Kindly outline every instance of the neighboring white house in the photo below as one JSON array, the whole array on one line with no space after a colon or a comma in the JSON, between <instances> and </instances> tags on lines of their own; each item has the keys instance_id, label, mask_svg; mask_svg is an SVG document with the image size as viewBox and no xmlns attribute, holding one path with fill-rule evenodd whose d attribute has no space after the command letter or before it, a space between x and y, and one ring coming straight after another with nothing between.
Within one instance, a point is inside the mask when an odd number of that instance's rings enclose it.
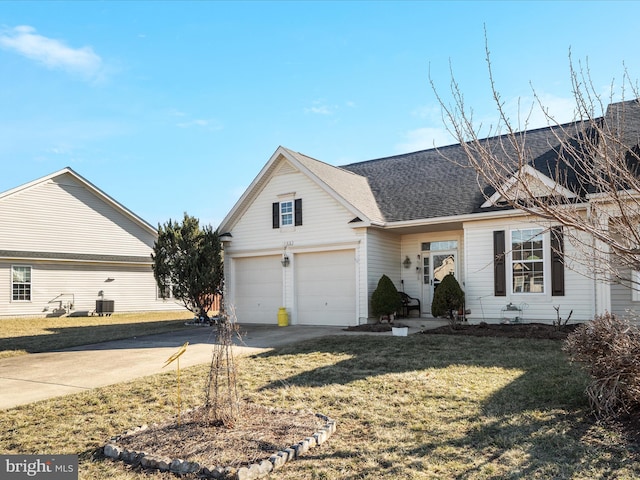
<instances>
[{"instance_id":1,"label":"neighboring white house","mask_svg":"<svg viewBox=\"0 0 640 480\"><path fill-rule=\"evenodd\" d=\"M620 313L640 305L631 289L598 281L567 259L581 256L564 238L563 227L544 228L516 210L502 206L499 198L480 188L475 170L464 167L464 152L460 144L336 167L280 146L218 227L225 240L226 303L234 306L239 322L276 323L279 307L286 307L292 324L355 325L369 321L369 299L383 273L390 277L398 289L421 300L422 316L430 317L431 298L443 271L454 273L465 292L470 321L495 322L522 316L524 320L550 322L556 319L555 305L564 317L573 309L572 321L586 321L605 311ZM527 143L532 161L521 173L529 175L543 196L554 183L548 176L549 159L557 142L553 127L527 131ZM485 140L498 146L499 136ZM523 307L523 311L508 309L507 305Z\"/></svg>"},{"instance_id":2,"label":"neighboring white house","mask_svg":"<svg viewBox=\"0 0 640 480\"><path fill-rule=\"evenodd\" d=\"M152 271L151 252L157 236L157 230L68 167L60 171L0 194L0 316L44 316L81 315L95 312L98 299L107 314L112 300L114 312L126 312L183 309L183 305L159 297Z\"/></svg>"}]
</instances>

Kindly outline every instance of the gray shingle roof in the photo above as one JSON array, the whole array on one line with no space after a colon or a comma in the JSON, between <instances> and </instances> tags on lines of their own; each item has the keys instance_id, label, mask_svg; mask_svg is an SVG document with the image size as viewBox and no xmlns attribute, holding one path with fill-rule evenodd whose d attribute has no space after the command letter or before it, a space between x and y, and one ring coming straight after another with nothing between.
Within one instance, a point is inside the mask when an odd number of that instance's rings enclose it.
<instances>
[{"instance_id":1,"label":"gray shingle roof","mask_svg":"<svg viewBox=\"0 0 640 480\"><path fill-rule=\"evenodd\" d=\"M470 214L482 211L480 207L487 197L495 192L478 177L475 170L470 167L464 148L459 144L350 164L341 168L366 177L386 222L418 220ZM568 135L575 136L580 124L573 122L562 125L531 130L521 133L525 137L526 154L532 166L553 179L560 168L568 183L576 193L583 194L590 190L590 185L580 185L571 170L558 163L559 138ZM615 114L626 122L625 139L631 145L637 145L640 128L640 104L636 100L609 105L606 116L608 122ZM497 136L482 140L483 144L497 153L497 157L506 164L512 163L512 171L516 172L517 164L513 163L514 153L507 136Z\"/></svg>"},{"instance_id":2,"label":"gray shingle roof","mask_svg":"<svg viewBox=\"0 0 640 480\"><path fill-rule=\"evenodd\" d=\"M285 149L301 163L344 199L359 210L372 221L377 222L381 222L384 220L375 197L373 195L366 178L348 170L333 166L317 160L300 153Z\"/></svg>"},{"instance_id":3,"label":"gray shingle roof","mask_svg":"<svg viewBox=\"0 0 640 480\"><path fill-rule=\"evenodd\" d=\"M484 194L489 196L493 193L470 166L465 152L462 146L458 144L436 149L431 149L348 165L341 167L367 177L386 221L403 221L462 215L479 212L482 204L485 200ZM527 149L533 158L539 157L550 151L552 143L557 143L550 127L526 132L526 141ZM510 149L506 143L506 137L494 137L483 141L491 148L501 149L507 158Z\"/></svg>"}]
</instances>

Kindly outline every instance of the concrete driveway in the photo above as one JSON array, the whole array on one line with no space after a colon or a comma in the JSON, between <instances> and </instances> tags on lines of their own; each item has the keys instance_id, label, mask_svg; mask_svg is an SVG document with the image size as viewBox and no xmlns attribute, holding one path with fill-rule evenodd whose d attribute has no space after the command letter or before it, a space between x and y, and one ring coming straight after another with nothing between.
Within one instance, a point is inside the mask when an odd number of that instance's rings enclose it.
<instances>
[{"instance_id":1,"label":"concrete driveway","mask_svg":"<svg viewBox=\"0 0 640 480\"><path fill-rule=\"evenodd\" d=\"M187 340L190 345L180 359L181 368L210 362L215 336L215 329L208 327L190 327L179 331L83 346L52 352L24 355L0 360L0 409L6 409L45 399L75 393L102 386L128 381L167 370L162 368L167 359ZM238 354L263 351L289 343L331 335L348 333L337 327L241 325L242 343L235 348Z\"/></svg>"}]
</instances>

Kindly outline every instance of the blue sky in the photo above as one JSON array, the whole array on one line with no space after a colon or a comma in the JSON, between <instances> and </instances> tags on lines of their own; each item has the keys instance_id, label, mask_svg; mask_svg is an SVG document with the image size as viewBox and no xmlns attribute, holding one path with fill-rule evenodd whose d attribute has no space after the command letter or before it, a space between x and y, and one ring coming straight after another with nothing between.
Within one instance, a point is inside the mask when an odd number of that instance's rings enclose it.
<instances>
[{"instance_id":1,"label":"blue sky","mask_svg":"<svg viewBox=\"0 0 640 480\"><path fill-rule=\"evenodd\" d=\"M569 72L569 50L575 62L588 60L595 88L606 95L612 83L618 86L625 66L634 80L640 76L637 36L628 20L640 15L640 2L445 2L325 1L183 2L130 0L93 2L0 1L0 191L5 191L68 166L153 225L181 217L185 211L216 227L280 144L333 165L342 165L451 143L442 122L439 105L429 83L429 73L446 99L449 91L450 63L476 119L486 124L496 121L487 75L484 32L486 28L497 88L514 115L518 98L523 106L532 104L532 85L558 120L572 120L572 96ZM547 125L539 114L531 120L531 127Z\"/></svg>"}]
</instances>

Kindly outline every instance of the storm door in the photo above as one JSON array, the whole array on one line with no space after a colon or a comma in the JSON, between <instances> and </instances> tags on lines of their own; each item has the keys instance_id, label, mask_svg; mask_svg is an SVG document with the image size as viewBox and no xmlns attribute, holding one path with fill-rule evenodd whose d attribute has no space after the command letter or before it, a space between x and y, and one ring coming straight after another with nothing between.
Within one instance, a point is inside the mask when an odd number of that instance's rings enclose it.
<instances>
[{"instance_id":1,"label":"storm door","mask_svg":"<svg viewBox=\"0 0 640 480\"><path fill-rule=\"evenodd\" d=\"M439 242L428 242L422 243L422 272L423 294L422 304L423 308L423 314L431 315L431 304L434 293L441 281L449 274L458 275L457 264L457 241L441 241Z\"/></svg>"}]
</instances>

